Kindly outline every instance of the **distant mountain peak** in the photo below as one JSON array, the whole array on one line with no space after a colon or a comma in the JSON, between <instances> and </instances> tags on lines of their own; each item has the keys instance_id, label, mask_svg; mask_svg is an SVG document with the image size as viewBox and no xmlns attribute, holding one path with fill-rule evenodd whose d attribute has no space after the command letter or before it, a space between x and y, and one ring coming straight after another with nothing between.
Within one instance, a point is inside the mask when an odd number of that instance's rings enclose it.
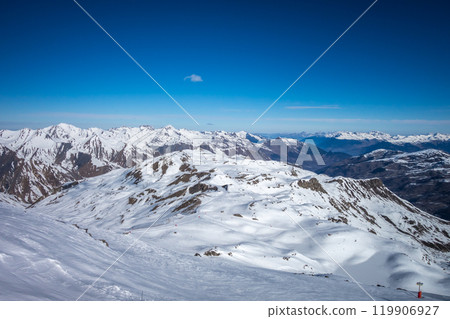
<instances>
[{"instance_id":1,"label":"distant mountain peak","mask_svg":"<svg viewBox=\"0 0 450 319\"><path fill-rule=\"evenodd\" d=\"M395 144L402 144L409 143L414 144L419 143L423 143L435 141L450 141L450 134L432 133L428 134L408 135L393 135L385 133L379 131L363 132L337 131L339 132L327 133L324 136L328 138L333 138L343 140L373 140L384 141Z\"/></svg>"},{"instance_id":2,"label":"distant mountain peak","mask_svg":"<svg viewBox=\"0 0 450 319\"><path fill-rule=\"evenodd\" d=\"M173 126L169 124L169 125L164 126L163 129L168 130L175 130L177 129Z\"/></svg>"}]
</instances>

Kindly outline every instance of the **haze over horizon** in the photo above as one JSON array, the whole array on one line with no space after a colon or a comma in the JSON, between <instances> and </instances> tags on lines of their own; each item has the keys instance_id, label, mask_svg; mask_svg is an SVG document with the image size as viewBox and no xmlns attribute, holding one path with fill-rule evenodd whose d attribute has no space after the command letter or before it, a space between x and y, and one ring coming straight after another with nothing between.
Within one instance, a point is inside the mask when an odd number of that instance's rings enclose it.
<instances>
[{"instance_id":1,"label":"haze over horizon","mask_svg":"<svg viewBox=\"0 0 450 319\"><path fill-rule=\"evenodd\" d=\"M163 2L125 1L78 1L149 73L199 122L199 126L180 109L73 1L45 1L18 1L5 3L0 18L2 45L0 52L0 129L40 128L63 122L84 128L150 125L156 128L170 124L177 128L275 133L350 131L380 131L395 134L450 133L449 65L450 47L450 23L446 17L450 4L445 1L378 1L255 125L251 125L269 105L371 5L374 1L269 1L247 2L167 1Z\"/></svg>"}]
</instances>

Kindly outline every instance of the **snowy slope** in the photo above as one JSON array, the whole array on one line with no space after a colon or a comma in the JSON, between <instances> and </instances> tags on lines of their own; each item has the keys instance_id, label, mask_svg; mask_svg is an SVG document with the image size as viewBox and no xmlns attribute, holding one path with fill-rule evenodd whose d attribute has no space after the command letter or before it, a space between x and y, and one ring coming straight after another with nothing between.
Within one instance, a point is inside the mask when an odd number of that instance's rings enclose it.
<instances>
[{"instance_id":1,"label":"snowy slope","mask_svg":"<svg viewBox=\"0 0 450 319\"><path fill-rule=\"evenodd\" d=\"M370 300L368 296L353 283L340 276L312 276L245 266L223 258L201 258L163 248L147 240L140 240L83 296L81 300L140 300L142 296L144 300L339 300ZM126 249L133 243L138 234L125 236L104 230L101 235L109 240L109 247L72 225L63 223L36 212L25 212L20 208L0 203L0 281L1 285L0 300L76 300L91 283ZM415 298L416 293L407 291L364 285L365 289L377 300L411 300ZM425 294L424 300L440 300L442 297Z\"/></svg>"},{"instance_id":2,"label":"snowy slope","mask_svg":"<svg viewBox=\"0 0 450 319\"><path fill-rule=\"evenodd\" d=\"M414 290L416 281L426 282L425 291L448 295L450 279L448 268L450 224L421 211L392 193L378 180L354 180L346 178L332 178L271 161L246 161L216 157L206 151L201 165L194 165L193 151L181 151L162 156L131 169L121 169L90 179L47 198L32 206L28 211L44 215L84 231L97 239L104 239L111 248L121 241L144 234L142 241L160 249L165 249L189 259L197 253L199 260L214 259L244 267L292 273L345 275L331 257L351 273L357 280L367 284ZM145 231L155 223L151 230Z\"/></svg>"}]
</instances>

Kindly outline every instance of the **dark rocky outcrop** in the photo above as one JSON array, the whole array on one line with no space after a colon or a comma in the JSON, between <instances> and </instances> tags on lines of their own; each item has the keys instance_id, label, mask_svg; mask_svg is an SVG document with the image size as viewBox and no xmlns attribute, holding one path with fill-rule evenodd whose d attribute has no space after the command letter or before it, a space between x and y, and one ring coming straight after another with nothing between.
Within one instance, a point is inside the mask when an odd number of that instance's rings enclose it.
<instances>
[{"instance_id":1,"label":"dark rocky outcrop","mask_svg":"<svg viewBox=\"0 0 450 319\"><path fill-rule=\"evenodd\" d=\"M337 164L332 165L321 170L318 172L331 176L343 176L352 178L365 179L378 178L391 190L400 197L406 199L419 208L427 212L444 219L450 220L450 177L449 154L439 151L422 152L406 154L396 151L391 151L381 150L365 155L351 158ZM401 160L395 160L401 154Z\"/></svg>"}]
</instances>

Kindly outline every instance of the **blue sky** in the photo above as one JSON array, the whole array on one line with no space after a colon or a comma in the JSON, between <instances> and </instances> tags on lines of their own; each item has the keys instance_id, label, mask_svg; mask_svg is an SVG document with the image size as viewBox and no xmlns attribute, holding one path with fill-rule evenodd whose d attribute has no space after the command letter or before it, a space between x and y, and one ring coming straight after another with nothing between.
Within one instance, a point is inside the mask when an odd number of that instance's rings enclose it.
<instances>
[{"instance_id":1,"label":"blue sky","mask_svg":"<svg viewBox=\"0 0 450 319\"><path fill-rule=\"evenodd\" d=\"M80 4L199 122L198 126L93 23L73 1L18 1L5 2L0 13L0 128L41 127L63 122L83 127L95 126L105 128L120 126L152 125L156 127L172 124L176 127L205 130L245 130L255 132L283 132L351 130L356 131L376 130L405 134L433 132L450 133L450 64L450 23L447 17L450 7L448 1L381 0L285 95L252 127L252 123L340 34L373 2L364 0L344 1L311 0L307 1L109 1L78 0ZM200 76L203 81L191 81L192 74Z\"/></svg>"}]
</instances>

